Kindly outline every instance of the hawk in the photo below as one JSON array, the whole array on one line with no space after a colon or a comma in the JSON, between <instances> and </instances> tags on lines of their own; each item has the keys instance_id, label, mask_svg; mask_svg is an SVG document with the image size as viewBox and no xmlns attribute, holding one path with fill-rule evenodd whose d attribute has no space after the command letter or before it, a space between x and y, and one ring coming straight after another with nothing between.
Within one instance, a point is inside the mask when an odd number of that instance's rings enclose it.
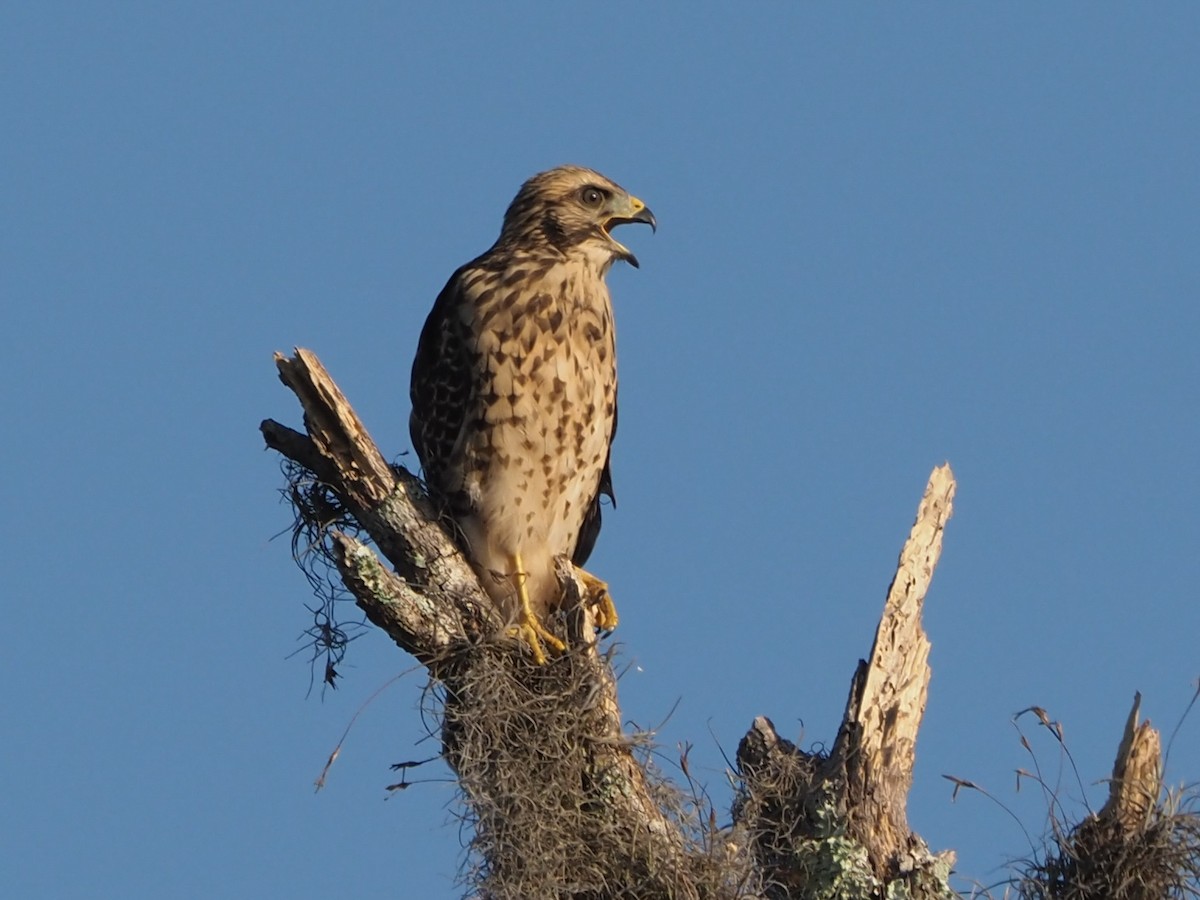
<instances>
[{"instance_id":1,"label":"hawk","mask_svg":"<svg viewBox=\"0 0 1200 900\"><path fill-rule=\"evenodd\" d=\"M526 180L505 214L500 236L489 250L455 271L439 295L422 329L412 371L410 434L429 487L454 518L466 553L485 588L541 664L546 658L543 642L557 652L565 647L543 622L562 602L555 561L564 556L580 568L590 554L600 528L600 495L613 496L609 457L617 422L617 385L613 317L605 276L617 259L638 266L635 254L611 236L614 226L641 221L656 229L656 219L644 203L598 172L564 165ZM579 574L596 603L596 625L607 631L616 626L617 614L603 582L579 568Z\"/></svg>"}]
</instances>

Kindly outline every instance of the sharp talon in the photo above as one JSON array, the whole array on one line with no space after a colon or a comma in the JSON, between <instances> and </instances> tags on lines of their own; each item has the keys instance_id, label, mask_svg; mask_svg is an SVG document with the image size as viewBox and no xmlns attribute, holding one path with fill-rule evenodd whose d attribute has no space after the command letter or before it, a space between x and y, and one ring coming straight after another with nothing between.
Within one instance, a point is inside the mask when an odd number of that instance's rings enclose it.
<instances>
[{"instance_id":1,"label":"sharp talon","mask_svg":"<svg viewBox=\"0 0 1200 900\"><path fill-rule=\"evenodd\" d=\"M595 627L602 631L610 632L616 628L619 619L613 600L609 591L608 584L580 567L576 571L585 588L587 601L591 606L591 612Z\"/></svg>"},{"instance_id":2,"label":"sharp talon","mask_svg":"<svg viewBox=\"0 0 1200 900\"><path fill-rule=\"evenodd\" d=\"M596 627L605 632L611 632L617 627L619 620L615 605L609 592L606 589L594 611Z\"/></svg>"}]
</instances>

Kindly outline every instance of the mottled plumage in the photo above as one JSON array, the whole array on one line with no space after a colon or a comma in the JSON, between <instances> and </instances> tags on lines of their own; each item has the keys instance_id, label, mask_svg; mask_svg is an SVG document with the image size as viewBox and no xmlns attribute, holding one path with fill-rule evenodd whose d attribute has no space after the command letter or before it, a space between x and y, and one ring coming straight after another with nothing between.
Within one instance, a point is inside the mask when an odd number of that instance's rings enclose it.
<instances>
[{"instance_id":1,"label":"mottled plumage","mask_svg":"<svg viewBox=\"0 0 1200 900\"><path fill-rule=\"evenodd\" d=\"M439 295L423 329L412 371L410 432L430 489L445 502L461 530L465 550L491 595L529 641L537 658L544 659L538 638L559 647L538 621L557 606L560 593L553 562L561 555L582 566L590 553L600 528L600 495L613 495L608 453L616 428L617 385L612 307L604 276L617 258L638 265L632 253L610 236L610 228L625 222L656 222L643 203L600 174L580 167L561 167L535 176L525 183L507 211L499 239L487 252L457 270ZM615 614L609 601L601 625L615 625Z\"/></svg>"}]
</instances>

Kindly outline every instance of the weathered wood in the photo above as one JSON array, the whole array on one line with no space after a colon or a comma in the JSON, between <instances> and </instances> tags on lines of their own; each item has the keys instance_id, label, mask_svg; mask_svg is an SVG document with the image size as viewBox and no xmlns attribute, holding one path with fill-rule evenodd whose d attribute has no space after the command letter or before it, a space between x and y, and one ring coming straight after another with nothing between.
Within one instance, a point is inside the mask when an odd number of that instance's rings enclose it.
<instances>
[{"instance_id":1,"label":"weathered wood","mask_svg":"<svg viewBox=\"0 0 1200 900\"><path fill-rule=\"evenodd\" d=\"M1146 826L1159 801L1163 785L1163 765L1160 733L1147 721L1139 721L1141 694L1136 692L1112 771L1109 798L1099 814L1101 818L1108 817L1118 822L1127 833L1136 833Z\"/></svg>"},{"instance_id":2,"label":"weathered wood","mask_svg":"<svg viewBox=\"0 0 1200 900\"><path fill-rule=\"evenodd\" d=\"M1140 695L1135 695L1113 767L1108 800L1099 813L1089 814L1074 826L1064 817L1061 798L1055 798L1054 828L1044 853L1022 866L1022 877L1017 889L1021 897L1101 898L1108 900L1157 900L1161 898L1194 897L1200 881L1200 816L1190 808L1186 795L1164 792L1160 734L1145 721L1139 721ZM1062 742L1061 727L1035 707L1043 724Z\"/></svg>"},{"instance_id":3,"label":"weathered wood","mask_svg":"<svg viewBox=\"0 0 1200 900\"><path fill-rule=\"evenodd\" d=\"M386 498L392 491L395 480L392 471L347 400L313 352L297 347L291 359L278 352L274 356L280 379L296 394L304 409L306 431L321 455L337 464L342 487L364 508L371 508Z\"/></svg>"},{"instance_id":4,"label":"weathered wood","mask_svg":"<svg viewBox=\"0 0 1200 900\"><path fill-rule=\"evenodd\" d=\"M770 720L759 716L739 745L737 758L744 789L734 817L747 834L769 898L816 896L835 898L903 896L922 899L956 897L947 884L953 853L931 854L920 838L908 830L905 808L912 775L916 737L924 708L929 677L927 658L930 644L920 624L921 607L941 548L942 532L951 513L955 482L947 464L933 471L886 600L870 659L860 663L854 675L846 713L830 756L808 754L777 734Z\"/></svg>"},{"instance_id":5,"label":"weathered wood","mask_svg":"<svg viewBox=\"0 0 1200 900\"><path fill-rule=\"evenodd\" d=\"M832 752L833 763L844 771L847 815L851 834L866 847L877 875L883 877L905 868L911 836L906 817L907 796L911 786L917 735L925 708L930 672L927 662L930 644L921 622L922 605L941 551L944 528L952 513L952 502L956 485L948 463L933 470L890 588L869 660L861 662L854 679L844 719Z\"/></svg>"},{"instance_id":6,"label":"weathered wood","mask_svg":"<svg viewBox=\"0 0 1200 900\"><path fill-rule=\"evenodd\" d=\"M391 623L388 632L398 644L425 661L438 657L448 640L475 640L500 630L504 624L417 479L401 467L390 468L345 397L312 351L297 348L293 358L274 355L281 380L295 393L303 408L307 436L269 419L260 426L267 445L306 469L333 492L396 569L401 581L413 589L398 595L355 591L356 585L347 585L373 621ZM428 623L426 593L436 593L437 623L420 634L405 632L404 623ZM432 645L423 643L432 635L440 636ZM411 608L401 611L394 606L398 601Z\"/></svg>"}]
</instances>

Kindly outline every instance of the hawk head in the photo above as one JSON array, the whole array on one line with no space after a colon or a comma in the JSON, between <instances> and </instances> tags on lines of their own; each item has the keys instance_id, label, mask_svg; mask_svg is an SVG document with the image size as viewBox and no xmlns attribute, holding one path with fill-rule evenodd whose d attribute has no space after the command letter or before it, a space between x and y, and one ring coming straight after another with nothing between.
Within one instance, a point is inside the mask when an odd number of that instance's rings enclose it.
<instances>
[{"instance_id":1,"label":"hawk head","mask_svg":"<svg viewBox=\"0 0 1200 900\"><path fill-rule=\"evenodd\" d=\"M622 259L637 267L639 262L631 251L612 237L611 230L617 225L634 222L646 223L656 230L656 218L644 203L598 172L577 166L563 166L537 174L526 181L508 208L497 245L515 248L547 245L564 254L580 255L591 260L603 272L617 259Z\"/></svg>"}]
</instances>

